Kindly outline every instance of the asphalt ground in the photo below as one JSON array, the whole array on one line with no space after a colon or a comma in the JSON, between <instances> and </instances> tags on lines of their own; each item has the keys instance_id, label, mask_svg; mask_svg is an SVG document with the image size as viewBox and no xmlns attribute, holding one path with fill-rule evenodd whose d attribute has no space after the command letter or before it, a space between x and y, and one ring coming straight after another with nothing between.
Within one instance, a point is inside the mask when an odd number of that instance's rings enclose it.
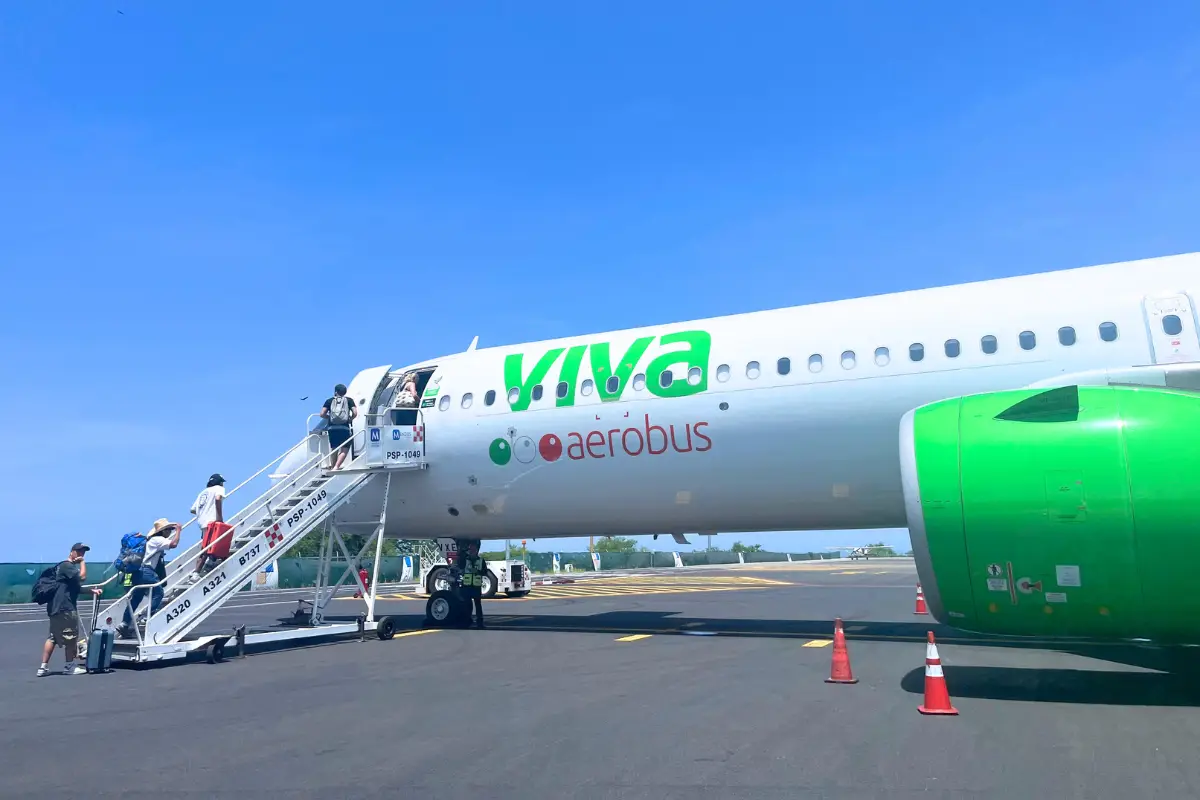
<instances>
[{"instance_id":1,"label":"asphalt ground","mask_svg":"<svg viewBox=\"0 0 1200 800\"><path fill-rule=\"evenodd\" d=\"M251 655L245 659L114 671L105 675L34 677L45 624L13 620L0 628L1 797L277 797L583 798L1200 797L1200 766L1193 754L1200 732L1200 695L1190 652L1127 646L1078 648L957 634L913 614L915 574L910 562L871 563L689 572L685 575L605 577L520 599L487 601L490 630L423 630L423 600L385 599L379 612L395 615L401 631L392 641L348 641ZM957 717L926 717L921 714L926 631L934 629ZM831 619L844 618L855 685L829 685ZM211 625L266 624L289 613L296 600L282 597L275 606L226 607ZM336 613L355 614L361 603L338 599Z\"/></svg>"}]
</instances>

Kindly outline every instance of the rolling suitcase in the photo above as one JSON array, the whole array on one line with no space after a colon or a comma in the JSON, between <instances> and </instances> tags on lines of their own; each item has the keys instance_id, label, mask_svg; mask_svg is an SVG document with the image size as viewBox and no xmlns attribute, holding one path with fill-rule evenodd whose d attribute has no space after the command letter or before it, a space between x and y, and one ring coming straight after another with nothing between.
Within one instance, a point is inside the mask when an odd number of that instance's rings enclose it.
<instances>
[{"instance_id":1,"label":"rolling suitcase","mask_svg":"<svg viewBox=\"0 0 1200 800\"><path fill-rule=\"evenodd\" d=\"M88 673L100 673L110 671L112 660L113 647L115 640L115 631L110 629L96 628L89 634L86 652L86 668Z\"/></svg>"}]
</instances>

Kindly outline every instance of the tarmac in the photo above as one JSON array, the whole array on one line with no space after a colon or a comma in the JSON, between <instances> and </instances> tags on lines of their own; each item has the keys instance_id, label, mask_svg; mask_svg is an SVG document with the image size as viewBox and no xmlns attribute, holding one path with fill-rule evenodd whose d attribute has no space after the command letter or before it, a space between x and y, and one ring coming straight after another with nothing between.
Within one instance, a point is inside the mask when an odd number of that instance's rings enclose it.
<instances>
[{"instance_id":1,"label":"tarmac","mask_svg":"<svg viewBox=\"0 0 1200 800\"><path fill-rule=\"evenodd\" d=\"M400 632L391 642L354 640L262 653L213 665L202 662L84 676L35 678L45 619L17 608L0 615L0 751L5 754L0 797L217 797L252 794L263 798L700 798L1179 798L1200 796L1200 709L1193 651L1126 645L1079 647L954 632L913 613L916 577L911 561L868 561L595 577L569 585L536 587L528 598L485 601L488 631L421 629L424 602L389 586L377 612L396 616ZM212 627L268 624L295 608L297 594L241 595L211 620ZM922 717L925 637L934 630L957 717ZM828 685L833 618L844 619L856 685ZM335 613L357 614L362 602L338 599Z\"/></svg>"}]
</instances>

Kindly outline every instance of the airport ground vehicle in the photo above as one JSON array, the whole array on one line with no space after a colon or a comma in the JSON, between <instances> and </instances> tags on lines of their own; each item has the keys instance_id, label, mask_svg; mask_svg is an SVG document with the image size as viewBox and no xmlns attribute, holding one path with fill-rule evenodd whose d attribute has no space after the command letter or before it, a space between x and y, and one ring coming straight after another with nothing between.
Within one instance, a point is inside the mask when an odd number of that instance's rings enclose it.
<instances>
[{"instance_id":1,"label":"airport ground vehicle","mask_svg":"<svg viewBox=\"0 0 1200 800\"><path fill-rule=\"evenodd\" d=\"M442 538L437 540L437 548L427 547L422 554L422 573L419 584L427 594L432 595L438 591L447 591L452 587L451 576L453 564L460 546L465 546L467 539ZM529 594L532 584L529 570L524 561L517 559L487 561L488 572L484 577L483 598L491 598L501 591L510 597L520 597Z\"/></svg>"}]
</instances>

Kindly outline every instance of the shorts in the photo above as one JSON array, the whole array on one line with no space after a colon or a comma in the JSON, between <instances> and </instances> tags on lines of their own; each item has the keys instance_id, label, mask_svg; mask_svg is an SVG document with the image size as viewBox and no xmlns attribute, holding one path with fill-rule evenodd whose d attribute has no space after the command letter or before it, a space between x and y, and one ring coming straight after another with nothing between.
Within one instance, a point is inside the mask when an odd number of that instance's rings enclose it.
<instances>
[{"instance_id":1,"label":"shorts","mask_svg":"<svg viewBox=\"0 0 1200 800\"><path fill-rule=\"evenodd\" d=\"M65 646L69 643L77 641L80 624L77 612L65 612L54 615L49 618L49 634L48 639L58 646Z\"/></svg>"},{"instance_id":2,"label":"shorts","mask_svg":"<svg viewBox=\"0 0 1200 800\"><path fill-rule=\"evenodd\" d=\"M328 433L331 450L335 450L347 442L350 439L351 431L349 427L332 427L328 428Z\"/></svg>"}]
</instances>

